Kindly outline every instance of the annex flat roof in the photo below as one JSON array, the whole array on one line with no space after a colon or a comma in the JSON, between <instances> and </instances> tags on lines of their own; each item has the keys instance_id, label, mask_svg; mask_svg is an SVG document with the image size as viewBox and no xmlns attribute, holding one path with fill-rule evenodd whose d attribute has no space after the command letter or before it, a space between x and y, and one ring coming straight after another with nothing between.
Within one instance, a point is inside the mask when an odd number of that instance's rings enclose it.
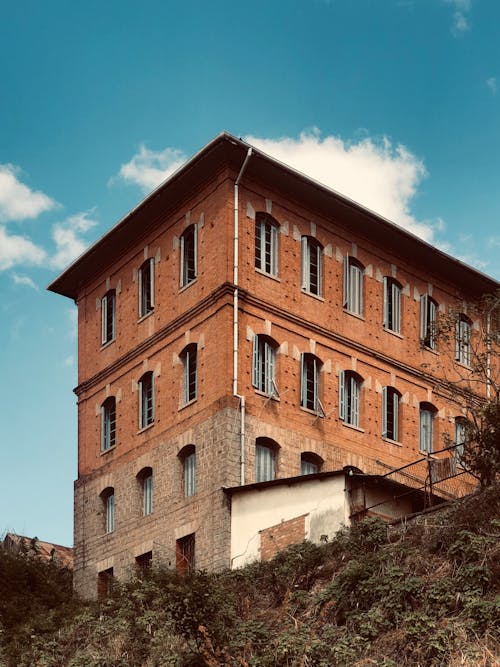
<instances>
[{"instance_id":1,"label":"annex flat roof","mask_svg":"<svg viewBox=\"0 0 500 667\"><path fill-rule=\"evenodd\" d=\"M79 257L49 285L47 289L76 300L79 292L95 275L105 271L112 258L123 254L156 226L160 216L164 216L174 209L198 187L211 180L215 174L226 166L238 173L250 148L253 153L244 173L242 184L246 179L264 183L287 198L327 219L334 217L348 230L375 243L383 242L385 248L402 258L407 257L414 263L422 266L429 275L438 276L460 287L461 292L477 296L494 292L500 285L496 280L438 249L415 235L356 202L275 159L244 141L226 132L221 132L154 190Z\"/></svg>"}]
</instances>

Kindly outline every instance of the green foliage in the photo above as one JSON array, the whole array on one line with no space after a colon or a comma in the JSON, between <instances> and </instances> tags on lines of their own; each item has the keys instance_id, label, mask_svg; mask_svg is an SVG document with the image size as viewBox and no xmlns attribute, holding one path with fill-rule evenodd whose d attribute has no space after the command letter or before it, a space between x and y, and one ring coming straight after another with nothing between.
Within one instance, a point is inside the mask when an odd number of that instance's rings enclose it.
<instances>
[{"instance_id":1,"label":"green foliage","mask_svg":"<svg viewBox=\"0 0 500 667\"><path fill-rule=\"evenodd\" d=\"M415 526L388 539L385 523L371 518L339 532L333 541L320 547L304 542L279 553L271 562L254 564L244 569L211 574L200 572L183 578L165 568L153 568L144 579L133 578L115 586L108 598L100 603L86 603L70 598L68 574L33 559L0 555L0 570L2 574L0 666L11 667L354 667L493 667L499 644L498 545L500 490L494 486L475 497L457 502L452 509L433 514L433 526Z\"/></svg>"}]
</instances>

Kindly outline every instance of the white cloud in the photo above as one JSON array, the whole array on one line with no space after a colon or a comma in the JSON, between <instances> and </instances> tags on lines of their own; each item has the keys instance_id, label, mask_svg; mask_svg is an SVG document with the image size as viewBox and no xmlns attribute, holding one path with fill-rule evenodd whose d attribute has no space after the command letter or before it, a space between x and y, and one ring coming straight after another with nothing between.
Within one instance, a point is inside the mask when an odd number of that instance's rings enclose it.
<instances>
[{"instance_id":1,"label":"white cloud","mask_svg":"<svg viewBox=\"0 0 500 667\"><path fill-rule=\"evenodd\" d=\"M46 259L46 253L44 249L36 245L29 239L23 236L14 234L9 234L5 228L0 225L0 270L5 270L21 264L34 265L41 265Z\"/></svg>"},{"instance_id":2,"label":"white cloud","mask_svg":"<svg viewBox=\"0 0 500 667\"><path fill-rule=\"evenodd\" d=\"M61 269L65 267L82 254L88 246L88 242L82 239L81 235L88 231L98 223L88 217L94 212L92 210L74 215L61 222L55 224L52 229L52 236L56 245L56 252L50 259L50 265L52 268Z\"/></svg>"},{"instance_id":3,"label":"white cloud","mask_svg":"<svg viewBox=\"0 0 500 667\"><path fill-rule=\"evenodd\" d=\"M187 160L186 156L181 150L168 147L161 151L153 151L141 145L138 152L132 157L130 161L122 165L117 176L113 177L109 183L113 183L119 180L134 184L139 185L145 193L149 192L155 188L182 165Z\"/></svg>"},{"instance_id":4,"label":"white cloud","mask_svg":"<svg viewBox=\"0 0 500 667\"><path fill-rule=\"evenodd\" d=\"M453 22L451 27L451 31L454 36L458 36L469 30L469 25L467 17L467 13L469 12L471 4L470 0L444 0L445 4L451 5L454 10L453 15Z\"/></svg>"},{"instance_id":5,"label":"white cloud","mask_svg":"<svg viewBox=\"0 0 500 667\"><path fill-rule=\"evenodd\" d=\"M78 328L78 311L76 307L73 307L69 309L68 308L67 312L69 320L69 332L71 338L77 338Z\"/></svg>"},{"instance_id":6,"label":"white cloud","mask_svg":"<svg viewBox=\"0 0 500 667\"><path fill-rule=\"evenodd\" d=\"M33 289L38 290L39 288L38 287L30 277L26 276L19 275L15 273L13 273L12 277L15 284L17 285L21 285L29 287Z\"/></svg>"},{"instance_id":7,"label":"white cloud","mask_svg":"<svg viewBox=\"0 0 500 667\"><path fill-rule=\"evenodd\" d=\"M35 218L42 213L57 207L57 202L41 192L34 191L20 181L17 176L20 171L18 167L10 164L0 164L0 222L4 222L31 218Z\"/></svg>"},{"instance_id":8,"label":"white cloud","mask_svg":"<svg viewBox=\"0 0 500 667\"><path fill-rule=\"evenodd\" d=\"M70 355L64 359L63 362L63 366L67 367L71 367L75 364L74 363L75 360L73 355Z\"/></svg>"},{"instance_id":9,"label":"white cloud","mask_svg":"<svg viewBox=\"0 0 500 667\"><path fill-rule=\"evenodd\" d=\"M322 139L317 129L309 132L304 132L297 138L264 139L252 136L246 137L247 141L274 157L367 207L428 241L432 241L436 229L442 228L443 222L418 221L411 213L410 205L426 172L423 162L401 144L394 145L385 137L378 142L368 137L356 142L346 142L339 137L327 136Z\"/></svg>"},{"instance_id":10,"label":"white cloud","mask_svg":"<svg viewBox=\"0 0 500 667\"><path fill-rule=\"evenodd\" d=\"M491 77L487 79L486 84L490 91L493 95L496 95L498 88L497 81L496 77Z\"/></svg>"}]
</instances>

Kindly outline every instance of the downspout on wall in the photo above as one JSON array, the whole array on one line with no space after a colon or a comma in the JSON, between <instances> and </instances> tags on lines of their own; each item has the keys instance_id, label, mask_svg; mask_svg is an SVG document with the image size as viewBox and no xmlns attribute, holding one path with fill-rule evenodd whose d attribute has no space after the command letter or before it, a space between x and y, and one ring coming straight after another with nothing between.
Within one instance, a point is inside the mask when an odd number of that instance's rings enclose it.
<instances>
[{"instance_id":1,"label":"downspout on wall","mask_svg":"<svg viewBox=\"0 0 500 667\"><path fill-rule=\"evenodd\" d=\"M240 405L240 485L244 485L245 481L245 396L238 394L238 366L239 338L238 333L239 325L238 312L239 278L239 184L252 153L252 148L250 147L234 184L234 240L233 255L234 259L233 268L233 282L234 286L233 301L233 395L239 399Z\"/></svg>"}]
</instances>

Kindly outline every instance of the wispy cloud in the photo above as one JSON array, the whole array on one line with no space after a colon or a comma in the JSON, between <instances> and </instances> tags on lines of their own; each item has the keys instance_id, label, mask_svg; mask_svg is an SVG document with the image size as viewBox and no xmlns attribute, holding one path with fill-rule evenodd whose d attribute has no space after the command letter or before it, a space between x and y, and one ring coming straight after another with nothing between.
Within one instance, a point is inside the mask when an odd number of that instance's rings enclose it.
<instances>
[{"instance_id":1,"label":"wispy cloud","mask_svg":"<svg viewBox=\"0 0 500 667\"><path fill-rule=\"evenodd\" d=\"M68 355L63 361L63 366L67 367L71 367L74 366L75 360L73 355Z\"/></svg>"},{"instance_id":2,"label":"wispy cloud","mask_svg":"<svg viewBox=\"0 0 500 667\"><path fill-rule=\"evenodd\" d=\"M39 289L35 282L28 276L24 275L19 275L13 272L12 277L15 284L29 287L35 290Z\"/></svg>"},{"instance_id":3,"label":"wispy cloud","mask_svg":"<svg viewBox=\"0 0 500 667\"><path fill-rule=\"evenodd\" d=\"M15 234L10 234L4 226L0 225L0 270L6 270L18 265L42 265L46 259L47 255L45 250L35 244L28 238L24 236Z\"/></svg>"},{"instance_id":4,"label":"wispy cloud","mask_svg":"<svg viewBox=\"0 0 500 667\"><path fill-rule=\"evenodd\" d=\"M32 190L19 180L20 169L12 164L0 164L0 222L16 221L31 218L35 218L42 213L50 210L58 206L57 202L42 192Z\"/></svg>"},{"instance_id":5,"label":"wispy cloud","mask_svg":"<svg viewBox=\"0 0 500 667\"><path fill-rule=\"evenodd\" d=\"M76 338L78 330L78 311L76 307L73 307L69 309L68 308L67 312L69 320L69 333L71 338Z\"/></svg>"},{"instance_id":6,"label":"wispy cloud","mask_svg":"<svg viewBox=\"0 0 500 667\"><path fill-rule=\"evenodd\" d=\"M453 8L453 21L450 29L454 36L459 36L470 29L468 18L468 14L471 4L470 0L444 0L444 2Z\"/></svg>"},{"instance_id":7,"label":"wispy cloud","mask_svg":"<svg viewBox=\"0 0 500 667\"><path fill-rule=\"evenodd\" d=\"M497 79L496 77L490 77L486 80L486 84L492 95L496 95L497 93L498 88Z\"/></svg>"},{"instance_id":8,"label":"wispy cloud","mask_svg":"<svg viewBox=\"0 0 500 667\"><path fill-rule=\"evenodd\" d=\"M90 210L69 217L63 221L56 223L52 229L52 236L56 246L56 251L50 259L49 263L52 268L61 269L65 267L78 257L90 245L81 237L98 223L89 217L95 210Z\"/></svg>"},{"instance_id":9,"label":"wispy cloud","mask_svg":"<svg viewBox=\"0 0 500 667\"><path fill-rule=\"evenodd\" d=\"M146 193L154 189L185 162L187 158L185 154L179 149L168 147L160 151L155 151L148 149L145 145L141 145L138 152L132 157L130 161L122 165L117 175L110 179L110 184L120 181L137 185Z\"/></svg>"},{"instance_id":10,"label":"wispy cloud","mask_svg":"<svg viewBox=\"0 0 500 667\"><path fill-rule=\"evenodd\" d=\"M319 130L304 132L297 138L286 137L275 139L268 139L252 136L245 137L247 141L274 157L371 209L428 241L432 241L435 233L443 224L440 219L434 222L417 220L411 212L411 202L417 193L419 184L426 175L424 163L401 144L394 145L387 137L377 140L368 137L356 142L348 142L334 135L321 138Z\"/></svg>"}]
</instances>

